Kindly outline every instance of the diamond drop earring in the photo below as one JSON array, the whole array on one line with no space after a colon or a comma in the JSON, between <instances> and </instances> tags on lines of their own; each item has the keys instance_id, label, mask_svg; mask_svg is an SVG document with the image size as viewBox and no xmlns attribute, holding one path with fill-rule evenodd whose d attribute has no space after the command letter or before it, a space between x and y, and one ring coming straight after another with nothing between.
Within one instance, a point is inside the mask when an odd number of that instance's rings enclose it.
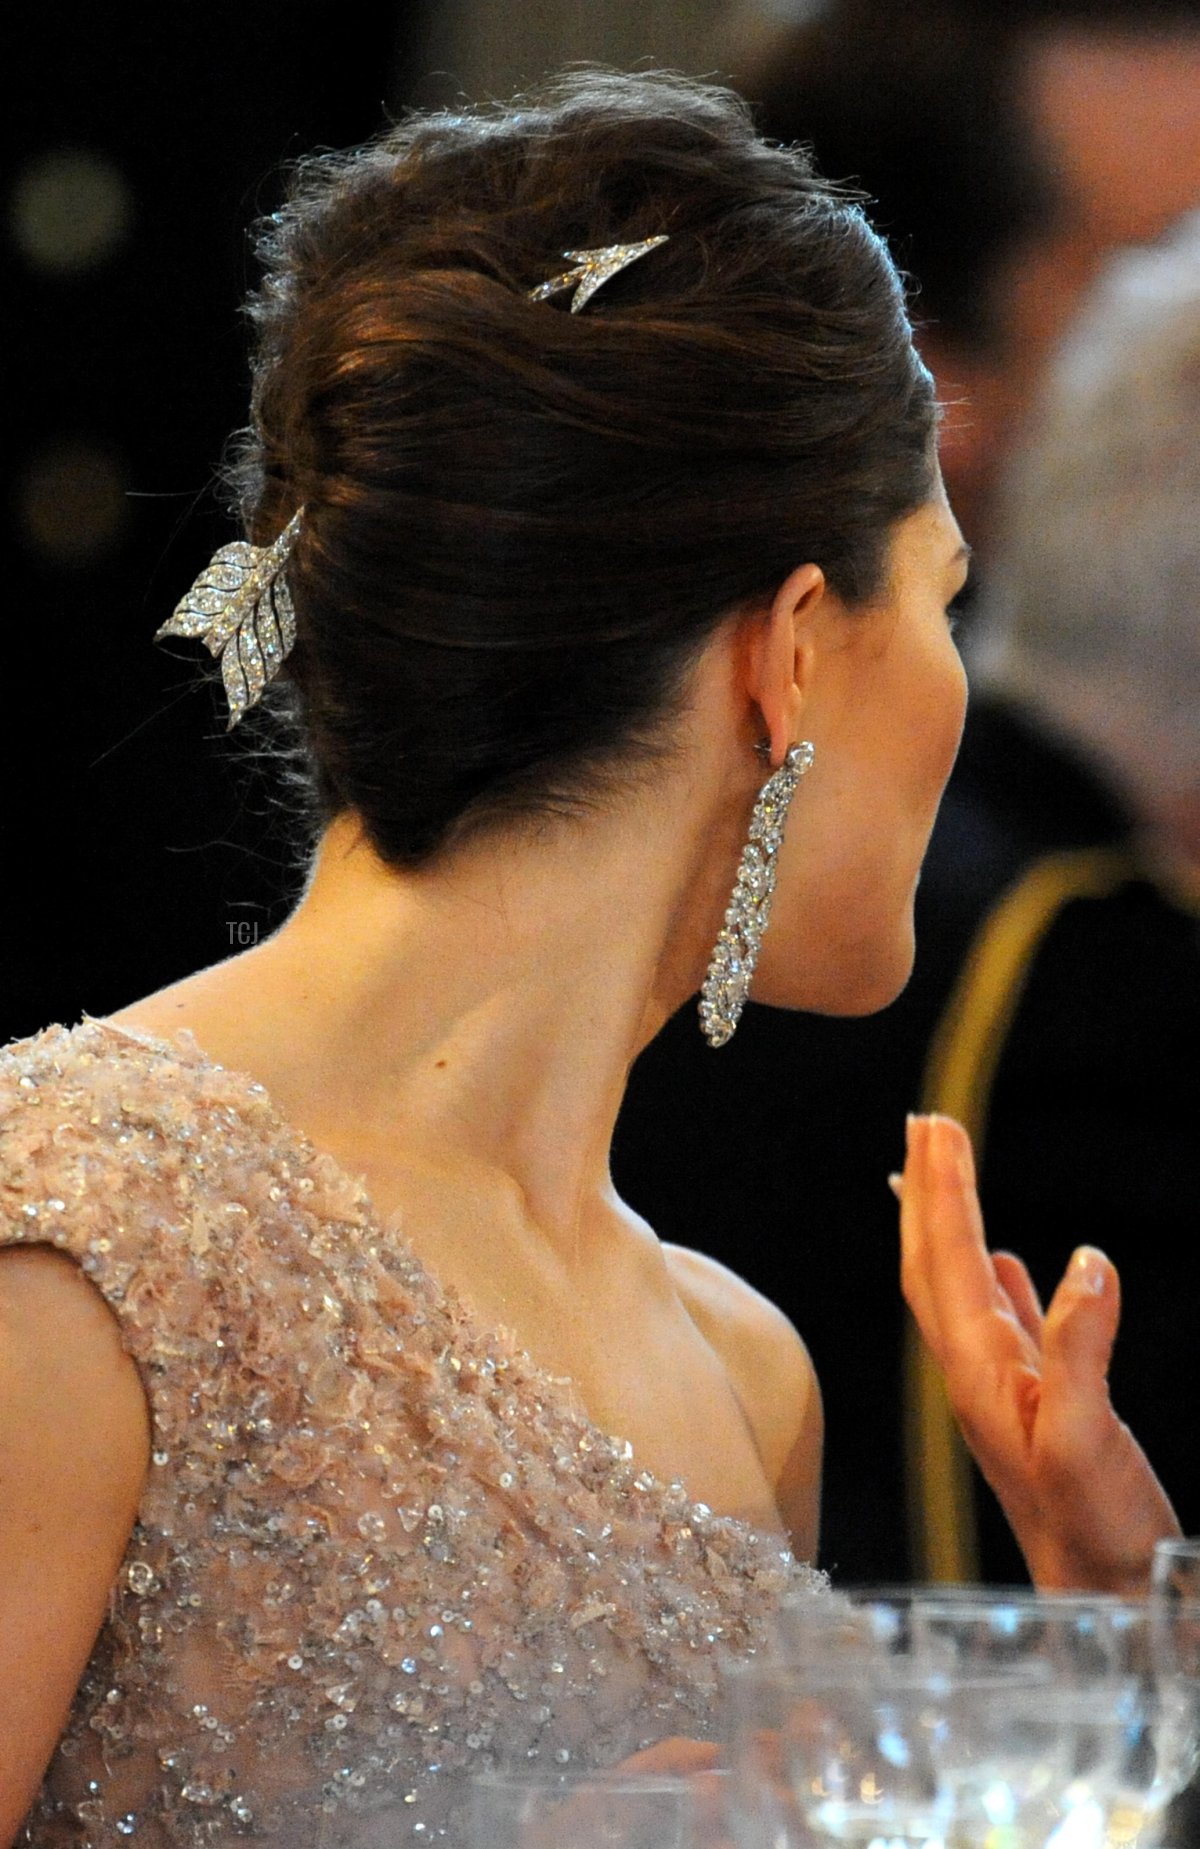
<instances>
[{"instance_id":1,"label":"diamond drop earring","mask_svg":"<svg viewBox=\"0 0 1200 1849\"><path fill-rule=\"evenodd\" d=\"M782 765L771 775L759 793L751 818L748 841L739 863L733 892L703 985L698 1009L702 1030L710 1046L721 1047L733 1036L747 998L763 935L768 922L776 876L776 861L789 807L799 783L813 763L814 746L804 740L789 749Z\"/></svg>"}]
</instances>

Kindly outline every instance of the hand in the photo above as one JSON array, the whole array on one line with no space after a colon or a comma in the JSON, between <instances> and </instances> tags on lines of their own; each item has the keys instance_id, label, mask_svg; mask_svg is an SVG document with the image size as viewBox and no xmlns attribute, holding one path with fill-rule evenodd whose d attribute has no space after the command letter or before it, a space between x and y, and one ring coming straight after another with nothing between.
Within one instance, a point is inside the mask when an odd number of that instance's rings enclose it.
<instances>
[{"instance_id":1,"label":"hand","mask_svg":"<svg viewBox=\"0 0 1200 1849\"><path fill-rule=\"evenodd\" d=\"M720 1765L720 1749L715 1743L701 1742L682 1736L670 1736L628 1757L612 1768L614 1775L646 1775L691 1776L715 1771Z\"/></svg>"},{"instance_id":2,"label":"hand","mask_svg":"<svg viewBox=\"0 0 1200 1849\"><path fill-rule=\"evenodd\" d=\"M926 1343L945 1375L948 1397L967 1443L1003 1508L1038 1587L1128 1593L1147 1591L1155 1541L1180 1532L1174 1513L1140 1446L1112 1409L1107 1374L1120 1316L1120 1281L1110 1261L1094 1247L1078 1248L1045 1313L1023 1262L1008 1253L987 1253L969 1140L960 1126L944 1116L910 1118L906 1167L895 1187L901 1199L902 1287Z\"/></svg>"},{"instance_id":3,"label":"hand","mask_svg":"<svg viewBox=\"0 0 1200 1849\"><path fill-rule=\"evenodd\" d=\"M628 1758L613 1768L614 1775L663 1773L687 1778L690 1788L688 1839L693 1849L735 1849L730 1797L725 1784L732 1775L721 1763L721 1749L715 1744L698 1742L682 1736L672 1736ZM755 1737L754 1764L770 1787L777 1815L797 1822L795 1800L783 1765L778 1734L764 1732Z\"/></svg>"},{"instance_id":4,"label":"hand","mask_svg":"<svg viewBox=\"0 0 1200 1849\"><path fill-rule=\"evenodd\" d=\"M687 1834L695 1849L735 1849L728 1833L725 1795L717 1745L673 1735L628 1757L607 1770L589 1773L588 1790L569 1794L551 1808L532 1833L527 1829L525 1838L533 1849L560 1849L564 1841L600 1842L610 1821L602 1799L606 1780L619 1784L624 1776L683 1778L688 1781Z\"/></svg>"}]
</instances>

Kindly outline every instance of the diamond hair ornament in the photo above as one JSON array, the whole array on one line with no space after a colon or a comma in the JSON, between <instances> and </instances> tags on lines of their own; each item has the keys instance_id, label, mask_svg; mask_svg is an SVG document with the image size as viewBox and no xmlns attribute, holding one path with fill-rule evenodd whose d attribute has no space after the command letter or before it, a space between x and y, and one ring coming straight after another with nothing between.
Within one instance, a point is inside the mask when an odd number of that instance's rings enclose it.
<instances>
[{"instance_id":1,"label":"diamond hair ornament","mask_svg":"<svg viewBox=\"0 0 1200 1849\"><path fill-rule=\"evenodd\" d=\"M562 255L576 267L545 282L528 292L529 300L540 301L572 288L575 292L569 308L572 314L579 312L601 286L627 266L668 240L667 234L660 234L639 242L585 250L579 249L563 251Z\"/></svg>"},{"instance_id":2,"label":"diamond hair ornament","mask_svg":"<svg viewBox=\"0 0 1200 1849\"><path fill-rule=\"evenodd\" d=\"M710 1046L721 1047L733 1036L746 1001L769 917L776 878L776 863L789 807L800 781L813 764L814 746L804 741L790 748L783 763L762 787L751 816L748 841L739 863L733 892L703 985L699 1005L700 1026Z\"/></svg>"},{"instance_id":3,"label":"diamond hair ornament","mask_svg":"<svg viewBox=\"0 0 1200 1849\"><path fill-rule=\"evenodd\" d=\"M230 709L227 731L258 701L266 684L275 676L295 641L295 613L284 572L301 525L302 507L270 545L261 548L240 540L221 547L178 604L169 620L156 631L154 641L170 636L202 639L214 657L220 656L222 677Z\"/></svg>"}]
</instances>

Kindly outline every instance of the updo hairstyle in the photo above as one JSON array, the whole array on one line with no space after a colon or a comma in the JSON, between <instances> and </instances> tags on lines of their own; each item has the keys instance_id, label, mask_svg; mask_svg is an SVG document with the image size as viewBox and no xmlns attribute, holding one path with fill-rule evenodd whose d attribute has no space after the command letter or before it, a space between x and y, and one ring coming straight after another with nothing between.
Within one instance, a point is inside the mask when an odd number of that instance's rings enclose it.
<instances>
[{"instance_id":1,"label":"updo hairstyle","mask_svg":"<svg viewBox=\"0 0 1200 1849\"><path fill-rule=\"evenodd\" d=\"M296 645L263 704L287 729L284 763L314 832L351 809L385 864L411 869L485 823L573 811L664 750L698 653L732 611L765 604L796 565L815 560L842 599L859 606L882 591L890 528L931 494L932 383L914 352L896 269L856 203L818 178L805 152L764 144L736 96L677 77L590 71L562 76L526 104L412 117L363 148L300 161L284 208L259 228L264 280L247 307L256 331L251 420L230 470L251 540L268 544L301 504L307 510L288 574L299 621ZM609 281L578 315L567 294L534 304L527 291L569 267L563 252L642 240L663 232L669 240Z\"/></svg>"}]
</instances>

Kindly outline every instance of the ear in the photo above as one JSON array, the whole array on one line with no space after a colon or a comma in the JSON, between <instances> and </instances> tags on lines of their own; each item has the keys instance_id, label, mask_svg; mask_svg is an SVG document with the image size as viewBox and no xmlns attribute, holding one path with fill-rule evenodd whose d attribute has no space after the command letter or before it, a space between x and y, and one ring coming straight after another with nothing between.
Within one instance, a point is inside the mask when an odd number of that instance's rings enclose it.
<instances>
[{"instance_id":1,"label":"ear","mask_svg":"<svg viewBox=\"0 0 1200 1849\"><path fill-rule=\"evenodd\" d=\"M780 586L767 612L756 619L751 634L748 692L761 711L770 749L770 765L776 769L782 764L789 748L799 740L801 715L811 680L814 654L812 618L827 596L827 584L822 570L812 563L799 566Z\"/></svg>"}]
</instances>

